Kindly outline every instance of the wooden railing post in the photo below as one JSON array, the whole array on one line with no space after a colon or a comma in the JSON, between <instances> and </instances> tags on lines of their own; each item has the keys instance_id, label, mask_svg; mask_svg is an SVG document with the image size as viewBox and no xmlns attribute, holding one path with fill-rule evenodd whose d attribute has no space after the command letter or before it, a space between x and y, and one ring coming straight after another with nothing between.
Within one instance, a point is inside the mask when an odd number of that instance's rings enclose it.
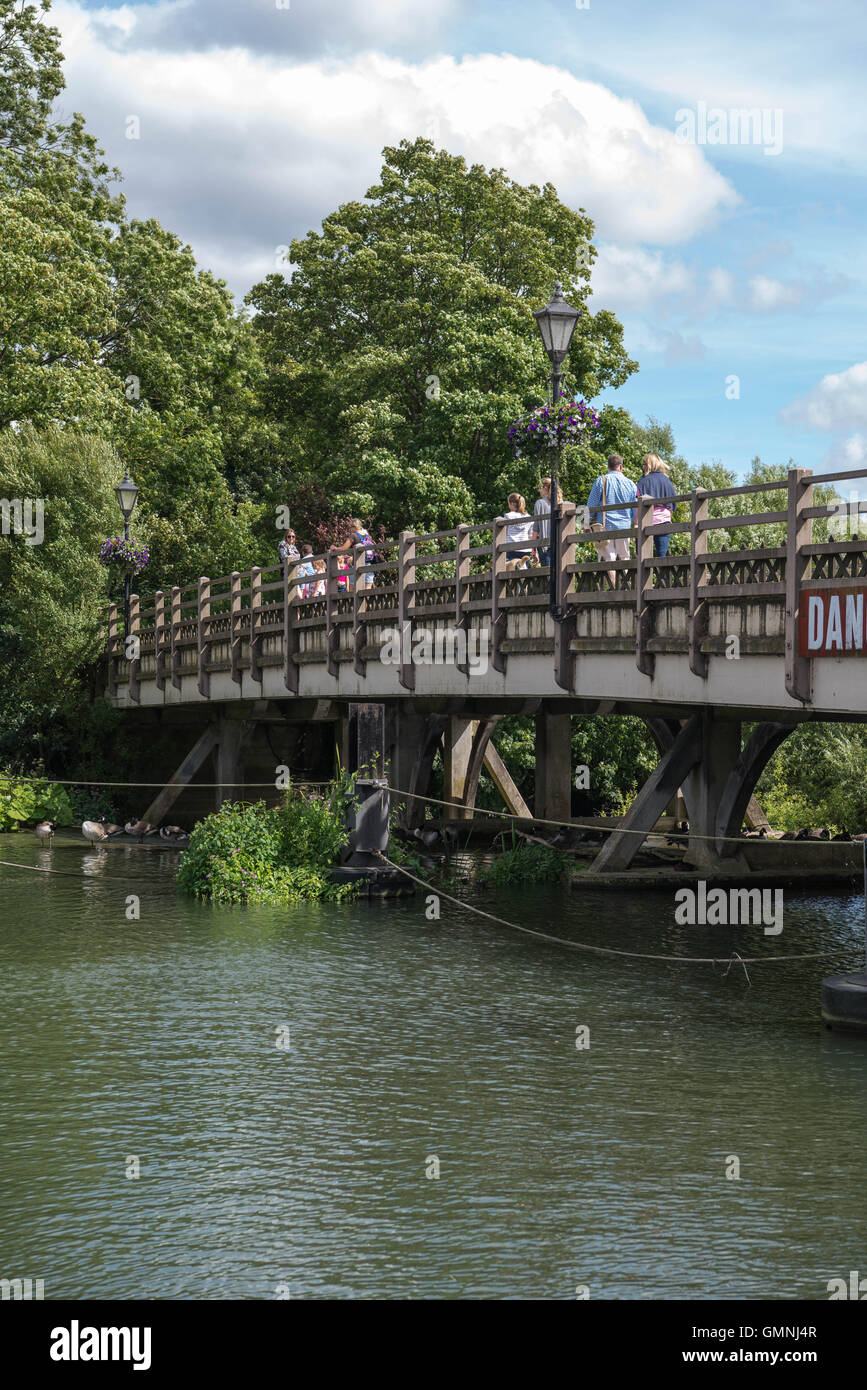
<instances>
[{"instance_id":1,"label":"wooden railing post","mask_svg":"<svg viewBox=\"0 0 867 1390\"><path fill-rule=\"evenodd\" d=\"M239 686L242 682L240 617L242 609L241 604L241 574L237 571L233 571L230 578L230 646L231 680Z\"/></svg>"},{"instance_id":2,"label":"wooden railing post","mask_svg":"<svg viewBox=\"0 0 867 1390\"><path fill-rule=\"evenodd\" d=\"M507 628L507 610L501 607L507 560L506 552L498 549L505 532L505 521L498 516L492 523L492 539L491 628L490 634L491 652L491 664L495 670L505 673L507 658L501 647Z\"/></svg>"},{"instance_id":3,"label":"wooden railing post","mask_svg":"<svg viewBox=\"0 0 867 1390\"><path fill-rule=\"evenodd\" d=\"M412 617L413 613L412 596L409 585L414 582L416 550L414 533L406 531L400 533L398 552L398 629L400 648L399 682L406 690L415 690L415 668L411 660L412 646Z\"/></svg>"},{"instance_id":4,"label":"wooden railing post","mask_svg":"<svg viewBox=\"0 0 867 1390\"><path fill-rule=\"evenodd\" d=\"M171 664L171 678L173 687L181 689L181 673L180 668L181 656L179 644L181 617L181 587L173 587L171 593L171 627L170 642Z\"/></svg>"},{"instance_id":5,"label":"wooden railing post","mask_svg":"<svg viewBox=\"0 0 867 1390\"><path fill-rule=\"evenodd\" d=\"M110 602L108 612L107 639L108 679L108 692L113 697L117 692L116 669L119 623L119 612L118 605Z\"/></svg>"},{"instance_id":6,"label":"wooden railing post","mask_svg":"<svg viewBox=\"0 0 867 1390\"><path fill-rule=\"evenodd\" d=\"M300 585L290 577L295 574L295 567L290 571L289 566L284 566L284 600L283 647L283 672L284 686L290 693L298 694L298 676L297 647L298 635L297 622L299 610Z\"/></svg>"},{"instance_id":7,"label":"wooden railing post","mask_svg":"<svg viewBox=\"0 0 867 1390\"><path fill-rule=\"evenodd\" d=\"M251 571L250 616L250 677L260 684L262 680L261 651L262 593L261 567L256 566Z\"/></svg>"},{"instance_id":8,"label":"wooden railing post","mask_svg":"<svg viewBox=\"0 0 867 1390\"><path fill-rule=\"evenodd\" d=\"M812 506L812 472L805 469L790 469L788 476L788 492L786 550L785 666L785 689L790 696L806 704L811 698L812 665L810 660L798 651L798 632L800 608L800 592L811 561L802 554L802 547L812 542L812 518L803 518L803 512Z\"/></svg>"},{"instance_id":9,"label":"wooden railing post","mask_svg":"<svg viewBox=\"0 0 867 1390\"><path fill-rule=\"evenodd\" d=\"M338 580L341 574L348 572L339 570L337 553L329 548L326 565L326 617L325 621L326 633L326 649L327 669L329 676L338 677L338 667L336 655L338 639L338 630L335 620L339 593Z\"/></svg>"},{"instance_id":10,"label":"wooden railing post","mask_svg":"<svg viewBox=\"0 0 867 1390\"><path fill-rule=\"evenodd\" d=\"M155 595L154 620L154 645L155 679L156 688L162 692L165 687L165 598L164 591L158 590Z\"/></svg>"},{"instance_id":11,"label":"wooden railing post","mask_svg":"<svg viewBox=\"0 0 867 1390\"><path fill-rule=\"evenodd\" d=\"M470 528L468 524L463 524L457 527L455 546L456 553L455 570L455 624L457 633L462 631L466 634L465 657L464 661L458 663L458 669L465 675L469 675L468 644L470 625L470 616L464 607L467 597L470 572Z\"/></svg>"},{"instance_id":12,"label":"wooden railing post","mask_svg":"<svg viewBox=\"0 0 867 1390\"><path fill-rule=\"evenodd\" d=\"M366 641L367 588L366 551L365 545L357 545L354 549L354 566L355 576L353 596L353 636L354 670L363 678L366 674L366 663L362 654Z\"/></svg>"},{"instance_id":13,"label":"wooden railing post","mask_svg":"<svg viewBox=\"0 0 867 1390\"><path fill-rule=\"evenodd\" d=\"M140 685L139 681L140 665L140 599L138 594L131 594L129 607L130 619L129 633L125 636L126 649L128 653L129 679L129 697L138 704L140 700Z\"/></svg>"},{"instance_id":14,"label":"wooden railing post","mask_svg":"<svg viewBox=\"0 0 867 1390\"><path fill-rule=\"evenodd\" d=\"M701 523L708 519L708 502L705 489L697 488L693 491L691 509L690 546L689 666L692 672L703 679L708 675L708 655L702 651L701 643L705 640L708 629L708 605L703 593L707 585L707 567L699 562L708 553L708 532L701 529Z\"/></svg>"},{"instance_id":15,"label":"wooden railing post","mask_svg":"<svg viewBox=\"0 0 867 1390\"><path fill-rule=\"evenodd\" d=\"M574 533L577 522L577 506L571 502L561 502L560 547L560 562L557 583L557 605L562 610L567 609L567 616L560 622L554 623L554 647L555 681L562 689L572 690L572 655L571 644L575 634L577 622L577 612L574 607L568 611L568 599L574 577L568 568L576 563L577 542L573 540L564 542L563 538ZM553 563L553 552L550 558Z\"/></svg>"},{"instance_id":16,"label":"wooden railing post","mask_svg":"<svg viewBox=\"0 0 867 1390\"><path fill-rule=\"evenodd\" d=\"M197 687L201 695L207 699L210 695L210 675L207 669L207 665L210 658L210 620L211 606L210 601L211 587L210 578L200 577L198 584L197 623L197 650L198 670Z\"/></svg>"},{"instance_id":17,"label":"wooden railing post","mask_svg":"<svg viewBox=\"0 0 867 1390\"><path fill-rule=\"evenodd\" d=\"M654 656L648 651L647 644L653 630L653 614L647 595L653 586L653 536L647 533L648 518L652 518L652 499L639 494L636 510L636 579L635 583L636 605L635 651L637 668L645 675L652 676L654 672Z\"/></svg>"}]
</instances>

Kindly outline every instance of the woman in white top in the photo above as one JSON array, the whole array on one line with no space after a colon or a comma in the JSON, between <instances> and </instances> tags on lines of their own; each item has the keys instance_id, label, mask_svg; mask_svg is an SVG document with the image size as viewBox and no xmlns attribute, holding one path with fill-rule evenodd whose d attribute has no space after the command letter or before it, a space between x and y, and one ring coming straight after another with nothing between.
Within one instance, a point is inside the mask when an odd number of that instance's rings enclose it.
<instances>
[{"instance_id":1,"label":"woman in white top","mask_svg":"<svg viewBox=\"0 0 867 1390\"><path fill-rule=\"evenodd\" d=\"M533 518L528 516L524 497L517 493L511 493L508 498L509 511L505 515L504 519L513 523L506 528L506 540L510 547L506 552L506 569L526 566L528 557L532 555L534 548L530 541L530 534L533 527Z\"/></svg>"}]
</instances>

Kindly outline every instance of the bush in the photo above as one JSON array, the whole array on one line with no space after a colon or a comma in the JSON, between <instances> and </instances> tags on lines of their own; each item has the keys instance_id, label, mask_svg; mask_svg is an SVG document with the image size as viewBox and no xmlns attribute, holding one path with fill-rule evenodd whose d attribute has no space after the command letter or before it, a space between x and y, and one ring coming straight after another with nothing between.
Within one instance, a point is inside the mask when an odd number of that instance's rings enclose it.
<instances>
[{"instance_id":1,"label":"bush","mask_svg":"<svg viewBox=\"0 0 867 1390\"><path fill-rule=\"evenodd\" d=\"M563 854L538 844L523 841L503 851L491 866L482 871L480 877L481 881L493 887L561 882L568 872L568 862Z\"/></svg>"},{"instance_id":2,"label":"bush","mask_svg":"<svg viewBox=\"0 0 867 1390\"><path fill-rule=\"evenodd\" d=\"M60 826L72 825L74 820L73 809L66 791L62 786L45 782L27 782L13 779L5 780L0 779L0 831L17 831L24 825L34 825L43 820L49 820Z\"/></svg>"},{"instance_id":3,"label":"bush","mask_svg":"<svg viewBox=\"0 0 867 1390\"><path fill-rule=\"evenodd\" d=\"M179 888L192 895L222 903L263 903L279 905L306 899L339 899L351 892L351 886L332 883L326 871L348 839L335 792L331 798L291 798L281 807L269 808L262 802L247 805L228 802L194 828L188 849L182 854L178 877Z\"/></svg>"}]
</instances>

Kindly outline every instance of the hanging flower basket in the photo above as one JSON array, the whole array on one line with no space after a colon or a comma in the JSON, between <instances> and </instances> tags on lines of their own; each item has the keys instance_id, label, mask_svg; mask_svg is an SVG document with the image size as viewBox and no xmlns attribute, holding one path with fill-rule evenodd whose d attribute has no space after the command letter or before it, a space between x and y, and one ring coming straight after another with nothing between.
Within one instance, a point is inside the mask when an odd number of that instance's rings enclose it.
<instances>
[{"instance_id":1,"label":"hanging flower basket","mask_svg":"<svg viewBox=\"0 0 867 1390\"><path fill-rule=\"evenodd\" d=\"M582 399L542 406L512 423L507 434L516 458L526 454L540 455L549 449L571 444L577 444L594 437L598 431L599 415Z\"/></svg>"},{"instance_id":2,"label":"hanging flower basket","mask_svg":"<svg viewBox=\"0 0 867 1390\"><path fill-rule=\"evenodd\" d=\"M146 546L132 538L113 537L104 541L100 547L99 560L108 567L116 566L133 574L140 574L148 563L149 553Z\"/></svg>"}]
</instances>

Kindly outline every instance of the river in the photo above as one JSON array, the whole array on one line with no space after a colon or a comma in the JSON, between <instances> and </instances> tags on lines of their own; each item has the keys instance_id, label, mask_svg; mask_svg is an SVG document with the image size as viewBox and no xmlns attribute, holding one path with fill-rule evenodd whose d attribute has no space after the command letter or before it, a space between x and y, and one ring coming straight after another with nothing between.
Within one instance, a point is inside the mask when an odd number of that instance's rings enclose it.
<instances>
[{"instance_id":1,"label":"river","mask_svg":"<svg viewBox=\"0 0 867 1390\"><path fill-rule=\"evenodd\" d=\"M271 909L217 908L181 898L174 887L177 853L128 844L93 850L69 836L47 851L26 834L0 837L0 858L63 871L63 876L0 868L2 1185L1 1277L42 1278L49 1298L573 1298L586 1287L591 1298L827 1298L827 1280L866 1270L867 1041L825 1031L819 1018L821 976L861 966L856 957L771 963L732 969L587 955L503 929L443 901L440 921L427 921L423 899ZM786 896L784 930L675 926L672 894L589 894L559 888L522 890L474 900L511 920L576 940L662 954L781 954L862 945L861 896ZM576 1029L589 1028L589 1048L576 1049Z\"/></svg>"}]
</instances>

